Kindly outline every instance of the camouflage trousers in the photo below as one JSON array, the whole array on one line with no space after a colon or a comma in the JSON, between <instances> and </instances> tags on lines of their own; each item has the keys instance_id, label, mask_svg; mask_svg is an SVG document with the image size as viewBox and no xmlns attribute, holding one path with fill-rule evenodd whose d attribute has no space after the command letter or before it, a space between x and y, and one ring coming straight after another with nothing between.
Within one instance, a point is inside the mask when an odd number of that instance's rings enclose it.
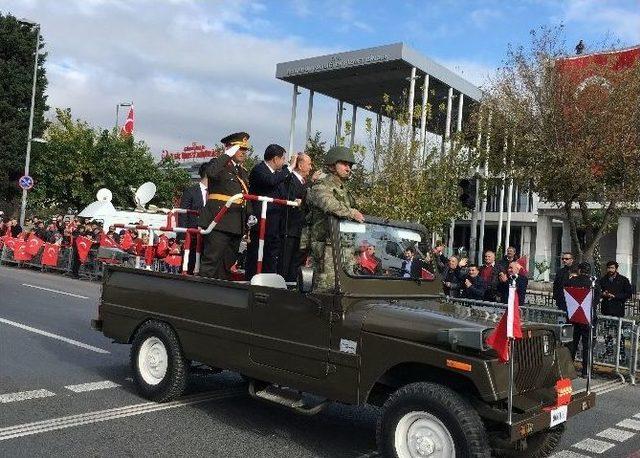
<instances>
[{"instance_id":1,"label":"camouflage trousers","mask_svg":"<svg viewBox=\"0 0 640 458\"><path fill-rule=\"evenodd\" d=\"M311 241L311 265L314 269L314 289L322 291L335 291L335 272L333 260L333 247L322 241Z\"/></svg>"}]
</instances>

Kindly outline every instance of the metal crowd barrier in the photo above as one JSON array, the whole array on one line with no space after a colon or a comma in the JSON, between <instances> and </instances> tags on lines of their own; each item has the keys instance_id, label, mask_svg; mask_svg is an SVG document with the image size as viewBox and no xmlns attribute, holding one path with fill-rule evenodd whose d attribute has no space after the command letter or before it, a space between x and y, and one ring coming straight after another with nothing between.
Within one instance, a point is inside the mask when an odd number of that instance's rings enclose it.
<instances>
[{"instance_id":1,"label":"metal crowd barrier","mask_svg":"<svg viewBox=\"0 0 640 458\"><path fill-rule=\"evenodd\" d=\"M526 304L551 308L555 308L555 301L551 292L535 291L531 292L527 290L526 299L525 298ZM625 318L634 319L640 319L640 299L635 295L625 303Z\"/></svg>"},{"instance_id":2,"label":"metal crowd barrier","mask_svg":"<svg viewBox=\"0 0 640 458\"><path fill-rule=\"evenodd\" d=\"M635 384L639 369L640 349L640 325L636 320L603 315L598 315L594 329L594 346L593 351L594 365L611 369L624 380L626 375L631 384ZM459 305L462 309L456 311L470 316L497 322L507 308L506 304L502 303L447 297L448 302ZM526 305L520 307L524 322L554 324L567 323L566 312L545 306L538 306ZM577 351L576 360L581 361L581 352Z\"/></svg>"}]
</instances>

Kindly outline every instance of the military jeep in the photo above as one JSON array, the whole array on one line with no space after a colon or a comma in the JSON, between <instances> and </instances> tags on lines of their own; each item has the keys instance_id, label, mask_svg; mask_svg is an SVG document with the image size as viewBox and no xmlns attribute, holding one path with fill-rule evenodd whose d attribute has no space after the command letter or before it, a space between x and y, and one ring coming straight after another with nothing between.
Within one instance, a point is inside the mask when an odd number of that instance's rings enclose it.
<instances>
[{"instance_id":1,"label":"military jeep","mask_svg":"<svg viewBox=\"0 0 640 458\"><path fill-rule=\"evenodd\" d=\"M501 363L485 342L496 322L470 317L464 306L447 303L440 294L442 281L434 265L426 279L402 278L392 266L382 266L382 275L357 275L358 247L375 233L404 247L424 240L424 226L367 217L363 224L333 219L329 223L336 284L320 290L308 268L302 268L298 283L288 284L278 274L258 274L249 282L234 282L191 276L182 276L111 266L105 272L98 317L92 321L93 327L119 343L131 345L131 366L139 392L148 399L163 403L182 395L191 363L198 362L211 368L237 371L246 379L251 396L307 415L318 414L330 401L356 405L372 404L381 407L376 433L379 452L388 457L547 456L559 442L567 419L594 406L595 394L558 392L556 382L577 377L565 343L572 339L571 326L524 323L524 338L514 343L512 420L508 422L509 365Z\"/></svg>"}]
</instances>

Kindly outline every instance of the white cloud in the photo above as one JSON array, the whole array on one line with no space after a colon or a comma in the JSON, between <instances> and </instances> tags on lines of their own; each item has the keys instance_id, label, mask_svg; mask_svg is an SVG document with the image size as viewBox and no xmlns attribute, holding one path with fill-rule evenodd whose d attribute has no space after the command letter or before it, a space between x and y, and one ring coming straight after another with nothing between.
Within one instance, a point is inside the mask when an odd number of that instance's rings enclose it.
<instances>
[{"instance_id":1,"label":"white cloud","mask_svg":"<svg viewBox=\"0 0 640 458\"><path fill-rule=\"evenodd\" d=\"M569 0L564 5L563 18L567 23L574 22L580 23L590 28L603 32L611 32L614 36L619 38L629 44L636 44L640 42L640 11L636 1L635 8L631 9L626 9L620 6L598 0Z\"/></svg>"},{"instance_id":2,"label":"white cloud","mask_svg":"<svg viewBox=\"0 0 640 458\"><path fill-rule=\"evenodd\" d=\"M473 23L476 27L483 28L490 24L494 25L497 20L503 17L503 14L500 10L491 8L480 8L475 10L470 13L470 18Z\"/></svg>"},{"instance_id":3,"label":"white cloud","mask_svg":"<svg viewBox=\"0 0 640 458\"><path fill-rule=\"evenodd\" d=\"M460 59L438 59L437 61L442 65L475 85L480 87L488 82L488 78L495 74L496 69L489 65L475 61Z\"/></svg>"}]
</instances>

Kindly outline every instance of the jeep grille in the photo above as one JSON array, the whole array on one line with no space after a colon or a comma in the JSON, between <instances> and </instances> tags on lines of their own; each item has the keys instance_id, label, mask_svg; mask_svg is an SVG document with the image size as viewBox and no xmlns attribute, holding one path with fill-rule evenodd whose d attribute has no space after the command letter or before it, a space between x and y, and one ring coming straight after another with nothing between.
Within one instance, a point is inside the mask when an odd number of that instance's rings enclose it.
<instances>
[{"instance_id":1,"label":"jeep grille","mask_svg":"<svg viewBox=\"0 0 640 458\"><path fill-rule=\"evenodd\" d=\"M544 331L534 332L532 336L519 339L514 342L515 386L518 393L522 393L544 387L549 371L553 369L555 345L553 334ZM548 354L544 354L546 349Z\"/></svg>"}]
</instances>

